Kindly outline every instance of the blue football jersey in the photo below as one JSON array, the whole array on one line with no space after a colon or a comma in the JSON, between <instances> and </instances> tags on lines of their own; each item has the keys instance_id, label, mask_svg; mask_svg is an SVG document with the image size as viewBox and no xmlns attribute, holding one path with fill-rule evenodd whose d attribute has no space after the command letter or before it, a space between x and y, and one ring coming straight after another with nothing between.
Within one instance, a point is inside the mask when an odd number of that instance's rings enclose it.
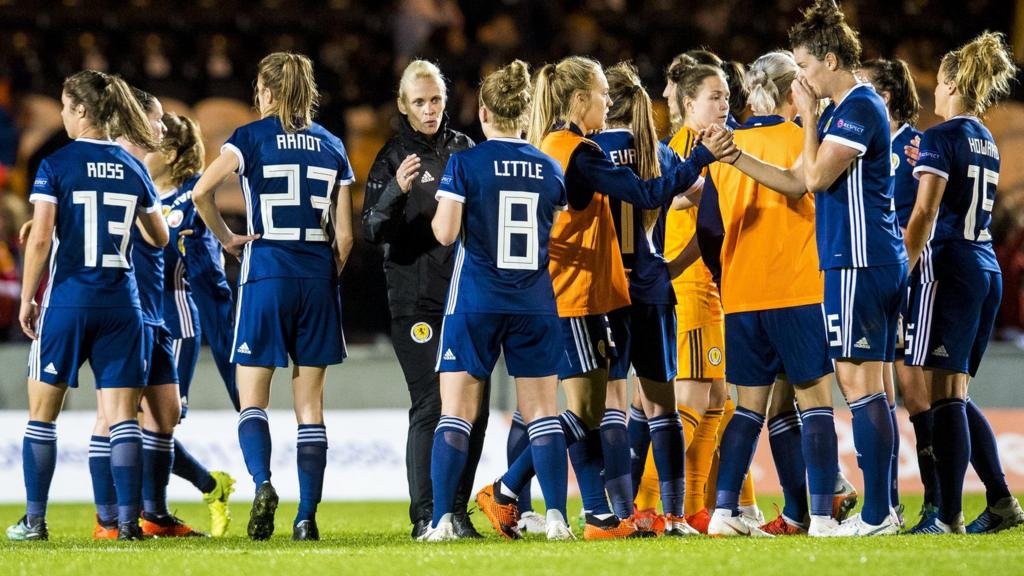
<instances>
[{"instance_id":1,"label":"blue football jersey","mask_svg":"<svg viewBox=\"0 0 1024 576\"><path fill-rule=\"evenodd\" d=\"M568 208L563 170L557 162L522 139L493 138L468 150L450 156L436 196L464 203L463 224L456 251L456 259L446 305L446 314L462 313L557 314L549 266L548 250L551 229L557 211Z\"/></svg>"},{"instance_id":2,"label":"blue football jersey","mask_svg":"<svg viewBox=\"0 0 1024 576\"><path fill-rule=\"evenodd\" d=\"M164 248L158 248L151 245L146 242L138 226L132 226L132 241L134 246L132 254L133 265L137 283L143 320L148 325L164 325L163 289L164 283Z\"/></svg>"},{"instance_id":3,"label":"blue football jersey","mask_svg":"<svg viewBox=\"0 0 1024 576\"><path fill-rule=\"evenodd\" d=\"M30 202L49 202L57 205L55 236L50 257L50 276L42 305L52 307L140 307L139 293L132 265L132 234L137 214L153 212L160 208L156 191L145 167L117 143L79 138L55 152L41 163L30 196Z\"/></svg>"},{"instance_id":4,"label":"blue football jersey","mask_svg":"<svg viewBox=\"0 0 1024 576\"><path fill-rule=\"evenodd\" d=\"M665 226L667 206L661 208L652 228L644 228L644 211L610 196L610 204L624 266L629 270L629 288L631 301L635 303L675 305L676 301L664 254ZM627 129L609 129L592 136L591 140L599 145L609 159L616 165L627 166L636 171L636 152L633 133ZM658 142L658 157L662 173L666 172L675 164L682 161L677 154L665 144Z\"/></svg>"},{"instance_id":5,"label":"blue football jersey","mask_svg":"<svg viewBox=\"0 0 1024 576\"><path fill-rule=\"evenodd\" d=\"M164 317L167 327L174 339L197 337L202 333L198 310L192 294L192 288L186 261L183 257L186 251L186 236L180 236L182 230L192 230L192 239L200 243L204 248L212 243L216 250L213 254L220 257L220 244L198 216L192 201L192 190L200 175L196 175L186 180L179 188L170 191L161 196L165 218L168 225L170 240L164 250L165 278L163 289ZM195 246L195 242L188 242L189 249Z\"/></svg>"},{"instance_id":6,"label":"blue football jersey","mask_svg":"<svg viewBox=\"0 0 1024 576\"><path fill-rule=\"evenodd\" d=\"M265 278L334 278L336 274L332 244L334 237L332 207L337 186L353 183L354 176L342 141L315 122L310 128L294 133L286 132L275 115L238 128L221 149L235 153L239 162L238 172L247 209L247 233L261 236L244 247L239 283Z\"/></svg>"},{"instance_id":7,"label":"blue football jersey","mask_svg":"<svg viewBox=\"0 0 1024 576\"><path fill-rule=\"evenodd\" d=\"M922 280L928 280L930 266L978 268L996 272L1000 271L992 244L989 227L999 179L1000 167L999 151L989 130L976 117L958 116L927 130L922 139L919 159L913 174L918 177L923 173L932 173L944 178L947 182L929 243L930 263L922 256Z\"/></svg>"},{"instance_id":8,"label":"blue football jersey","mask_svg":"<svg viewBox=\"0 0 1024 576\"><path fill-rule=\"evenodd\" d=\"M891 161L894 180L893 187L894 203L898 225L903 229L907 228L917 195L917 180L913 174L914 167L908 162L904 149L917 137L921 137L922 133L912 126L905 123L891 137Z\"/></svg>"},{"instance_id":9,"label":"blue football jersey","mask_svg":"<svg viewBox=\"0 0 1024 576\"><path fill-rule=\"evenodd\" d=\"M893 181L891 171L891 147L888 115L883 100L869 84L859 84L852 88L838 105L831 103L819 119L818 134L822 141L831 141L856 150L858 154L844 174L840 175L827 189L815 191L816 235L821 269L856 268L894 264L906 261L907 257L893 205Z\"/></svg>"}]
</instances>

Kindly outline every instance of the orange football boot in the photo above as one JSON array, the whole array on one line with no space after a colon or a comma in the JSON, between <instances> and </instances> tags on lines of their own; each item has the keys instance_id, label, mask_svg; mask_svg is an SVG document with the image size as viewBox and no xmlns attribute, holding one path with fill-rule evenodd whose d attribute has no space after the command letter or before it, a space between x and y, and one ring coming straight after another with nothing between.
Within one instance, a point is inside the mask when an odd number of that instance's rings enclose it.
<instances>
[{"instance_id":1,"label":"orange football boot","mask_svg":"<svg viewBox=\"0 0 1024 576\"><path fill-rule=\"evenodd\" d=\"M484 487L476 494L476 502L479 508L494 528L507 539L514 540L522 538L518 526L520 515L516 501L500 493L500 479L495 482Z\"/></svg>"}]
</instances>

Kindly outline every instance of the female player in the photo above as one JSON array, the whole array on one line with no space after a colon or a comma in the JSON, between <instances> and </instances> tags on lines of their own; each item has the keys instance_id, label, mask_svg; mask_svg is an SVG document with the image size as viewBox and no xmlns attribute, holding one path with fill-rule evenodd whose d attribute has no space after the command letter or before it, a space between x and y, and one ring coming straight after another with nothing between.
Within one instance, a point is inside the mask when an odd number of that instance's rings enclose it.
<instances>
[{"instance_id":1,"label":"female player","mask_svg":"<svg viewBox=\"0 0 1024 576\"><path fill-rule=\"evenodd\" d=\"M352 247L351 206L348 186L354 178L342 141L311 120L319 98L310 59L302 55L280 52L263 57L258 68L256 99L262 119L237 129L193 189L193 200L201 218L229 253L242 260L233 354L241 408L238 432L243 455L257 488L248 526L248 536L257 541L272 536L278 497L270 481L271 437L266 413L274 367L287 367L291 358L294 408L298 425L297 460L301 499L293 527L293 540L319 540L315 514L322 492L328 438L323 421L323 390L326 366L340 363L346 356L341 324L339 276ZM214 205L214 190L232 172L240 175L247 205L248 225L246 235L234 234Z\"/></svg>"},{"instance_id":2,"label":"female player","mask_svg":"<svg viewBox=\"0 0 1024 576\"><path fill-rule=\"evenodd\" d=\"M823 521L817 534L843 536L895 534L900 529L891 512L889 483L893 441L893 431L882 379L882 363L893 361L899 309L906 280L907 256L892 206L889 124L884 102L869 84L859 83L853 74L860 64L860 41L832 0L819 0L804 12L804 19L790 30L790 41L801 72L793 86L794 100L803 123L804 141L801 157L787 169L778 168L747 154L739 154L735 166L767 187L795 199L810 191L815 195L816 235L820 268L825 271L825 310L831 355L841 390L852 410L854 440L865 482L863 511L833 528ZM819 119L817 104L823 96L832 100ZM731 138L725 131L717 131L710 139Z\"/></svg>"},{"instance_id":3,"label":"female player","mask_svg":"<svg viewBox=\"0 0 1024 576\"><path fill-rule=\"evenodd\" d=\"M453 247L438 245L429 226L438 204L434 197L450 154L473 147L473 140L451 127L446 113L447 93L445 80L437 66L425 60L415 60L406 67L398 86L399 130L378 153L368 177L362 220L364 238L383 247L391 323L391 339L408 387L411 402L406 450L406 465L410 496L409 514L413 539L421 536L430 525L432 504L430 470L431 443L441 412L441 400L435 364L446 295L452 275ZM489 411L489 379L471 437L469 454L457 496L453 524L459 537L480 537L469 519L466 509L473 486L473 480L481 455Z\"/></svg>"},{"instance_id":4,"label":"female player","mask_svg":"<svg viewBox=\"0 0 1024 576\"><path fill-rule=\"evenodd\" d=\"M691 160L679 164L656 180L641 180L629 167L616 167L586 135L604 128L606 113L611 104L604 72L595 60L573 56L543 67L537 75L528 140L563 165L570 209L559 215L552 230L550 269L563 330L565 354L558 375L566 390L569 410L562 414L574 468L583 494L585 517L584 539L622 538L637 534L632 521L615 516L609 509L601 476L603 466L598 426L604 414L608 363L615 353L605 313L630 304L627 283L608 204L609 196L631 203L639 209L656 209L693 186L702 168L715 159L715 153L700 145ZM506 534L515 533L515 521L519 519L513 498L533 473L523 454L500 480L478 492L477 502L493 524ZM668 414L657 422L681 436L682 430L676 414ZM675 486L682 478L662 479Z\"/></svg>"},{"instance_id":5,"label":"female player","mask_svg":"<svg viewBox=\"0 0 1024 576\"><path fill-rule=\"evenodd\" d=\"M673 286L677 301L679 374L676 379L676 398L688 441L685 509L688 521L700 531L706 532L710 516L705 506L706 491L719 444L720 432L731 417L734 406L729 399L724 379L725 360L723 322L719 291L711 272L701 259L681 273L673 272ZM724 125L729 115L729 90L725 75L719 67L693 61L679 71L676 92L677 106L683 117L683 126L673 137L668 145L683 158L689 157L701 131L713 125ZM673 260L683 257L697 227L698 207L670 211L667 217L665 251L666 257ZM744 512L754 524L761 524L764 520L754 498L753 478L745 480L741 504ZM638 493L637 507L642 510L650 507L652 481L645 479ZM693 55L706 59L711 57L703 51L692 51Z\"/></svg>"},{"instance_id":6,"label":"female player","mask_svg":"<svg viewBox=\"0 0 1024 576\"><path fill-rule=\"evenodd\" d=\"M914 287L909 364L922 367L930 393L934 424L934 448L940 489L938 513L916 528L916 533L964 533L962 509L963 480L969 460L986 486L987 509L965 529L971 533L992 533L1024 523L1024 512L1005 484L994 436L979 409L967 398L969 379L975 375L990 338L1002 293L1002 279L988 229L999 180L1000 154L991 134L980 119L987 109L1007 94L1017 70L1003 34L987 32L942 58L937 77L934 111L946 121L925 131L914 175L919 177L918 196L908 225L906 243L912 265L920 261L921 283Z\"/></svg>"},{"instance_id":7,"label":"female player","mask_svg":"<svg viewBox=\"0 0 1024 576\"><path fill-rule=\"evenodd\" d=\"M680 478L684 466L682 445L676 445L679 436L666 427L650 428L650 421L661 422L666 414L675 414L676 334L675 298L664 254L666 205L653 210L636 210L631 204L612 198L610 204L624 266L629 272L630 306L614 310L608 315L619 356L611 362L605 414L601 424L605 484L617 516L631 516L634 497L630 475L630 447L626 424L628 369L632 366L639 383L638 393L634 398L633 420L648 422L648 439L660 477ZM626 62L607 69L610 97L613 103L608 113L608 128L592 137L614 164L630 167L643 179L656 178L680 161L671 149L657 141L650 98L641 83L636 68ZM682 495L677 487L661 492L666 534L679 536L698 534L684 520ZM646 455L646 445L638 455Z\"/></svg>"},{"instance_id":8,"label":"female player","mask_svg":"<svg viewBox=\"0 0 1024 576\"><path fill-rule=\"evenodd\" d=\"M917 194L918 183L913 174L913 161L907 157L906 149L918 147L922 133L915 128L920 106L915 84L907 64L901 60L876 59L864 63L862 70L886 104L889 114L893 171L893 193L897 220L901 229L905 233ZM919 469L924 489L924 499L919 520L924 521L937 510L937 483L932 445L932 415L930 411L930 400L921 369L905 363L906 337L909 319L909 288L920 281L919 267L915 266L910 273L908 290L902 303L900 329L897 338L896 362L892 368L887 365L883 370L894 430L894 447L891 474L891 495L893 507L902 515L898 494L898 460L900 436L897 427L893 381L893 367L904 403L915 431Z\"/></svg>"},{"instance_id":9,"label":"female player","mask_svg":"<svg viewBox=\"0 0 1024 576\"><path fill-rule=\"evenodd\" d=\"M717 203L723 218L724 235L721 258L721 295L725 313L726 379L738 392L736 413L723 434L717 484L717 504L707 533L714 535L780 535L804 533L820 518L831 519L833 490L838 467L835 432L831 406L831 368L821 306L824 292L815 249L814 203L812 198L789 199L765 188L732 167L719 163L708 171L719 193ZM750 154L775 165L790 165L799 158L803 144L802 129L792 122L796 112L790 87L799 70L791 52L777 51L766 54L752 63L746 77L752 116L735 133L736 144ZM772 451L785 497L785 508L776 520L760 527L738 513L738 496L767 414ZM782 393L792 383L802 418L794 412L792 389ZM810 511L807 505L808 477L812 494ZM785 283L771 281L777 278L787 278ZM831 450L814 450L826 444Z\"/></svg>"},{"instance_id":10,"label":"female player","mask_svg":"<svg viewBox=\"0 0 1024 576\"><path fill-rule=\"evenodd\" d=\"M33 224L26 247L20 318L23 331L34 341L30 352L28 386L30 413L24 442L23 461L28 505L25 516L6 531L10 540L47 540L48 532L45 518L48 493L56 461L56 423L68 386L77 387L79 367L88 359L93 370L99 395L99 417L110 423L110 460L117 505L118 539L137 540L143 536L138 523L142 480L142 432L137 419L139 391L144 385L143 322L131 257L132 247L131 227L137 216L154 246L166 245L168 237L155 190L144 166L109 138L114 127L128 140L146 148L155 145L145 114L122 79L89 69L68 77L63 84L61 116L69 137L76 140L44 160L37 175L30 199L34 204ZM41 308L33 301L52 245L50 277Z\"/></svg>"},{"instance_id":11,"label":"female player","mask_svg":"<svg viewBox=\"0 0 1024 576\"><path fill-rule=\"evenodd\" d=\"M203 167L205 152L199 127L192 119L168 112L161 118L166 131L157 149L145 156L145 163L160 194L171 239L164 251L165 276L162 295L165 325L172 339L171 346L175 368L179 381L179 394L183 419L187 408L187 399L199 354L201 337L205 334L210 342L215 361L226 346L217 346L218 336L225 328L215 326L217 316L204 322L197 302L204 302L207 309L217 309L219 304L208 300L232 300L223 270L220 244L196 216L191 196L192 188L198 180ZM227 503L234 481L227 473L218 471L209 472L176 439L173 473L190 481L202 492L211 514L211 535L219 537L226 533L230 520ZM218 286L223 283L227 298L219 297L224 292L201 289L193 296L193 286ZM219 320L229 327L233 324L229 316ZM229 373L228 386L230 390L234 383L234 375Z\"/></svg>"},{"instance_id":12,"label":"female player","mask_svg":"<svg viewBox=\"0 0 1024 576\"><path fill-rule=\"evenodd\" d=\"M567 208L562 168L552 159L521 138L529 110L532 89L526 64L517 60L485 77L480 89L479 119L487 141L469 150L454 154L449 160L437 192L438 208L431 225L438 242L446 247L458 240L456 262L438 349L442 413L434 438L431 459L433 522L422 540L437 541L457 539L452 522L454 500L469 450L470 432L482 399L485 383L502 351L510 374L516 378L519 412L526 423L530 439L530 453L547 504L547 539L573 539L566 521L566 473L565 437L556 412L557 373L561 357L561 333L548 265L548 241L556 213Z\"/></svg>"}]
</instances>

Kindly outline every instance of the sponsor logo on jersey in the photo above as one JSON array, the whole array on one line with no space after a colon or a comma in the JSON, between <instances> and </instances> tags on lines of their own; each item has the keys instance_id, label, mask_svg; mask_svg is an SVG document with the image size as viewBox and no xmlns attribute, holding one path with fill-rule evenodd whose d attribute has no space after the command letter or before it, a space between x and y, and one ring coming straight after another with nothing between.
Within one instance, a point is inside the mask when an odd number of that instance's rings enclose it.
<instances>
[{"instance_id":1,"label":"sponsor logo on jersey","mask_svg":"<svg viewBox=\"0 0 1024 576\"><path fill-rule=\"evenodd\" d=\"M869 341L865 338L867 337L863 337L857 341L854 345L855 348L862 349L870 349L871 347Z\"/></svg>"},{"instance_id":2,"label":"sponsor logo on jersey","mask_svg":"<svg viewBox=\"0 0 1024 576\"><path fill-rule=\"evenodd\" d=\"M423 183L427 183L435 181L435 178L428 172L430 171L424 171L423 175L421 178L420 182Z\"/></svg>"},{"instance_id":3,"label":"sponsor logo on jersey","mask_svg":"<svg viewBox=\"0 0 1024 576\"><path fill-rule=\"evenodd\" d=\"M44 368L43 372L48 374L55 375L58 373L53 363L51 362Z\"/></svg>"},{"instance_id":4,"label":"sponsor logo on jersey","mask_svg":"<svg viewBox=\"0 0 1024 576\"><path fill-rule=\"evenodd\" d=\"M949 355L944 346L945 345L940 345L938 348L932 351L932 355L938 357L948 358Z\"/></svg>"},{"instance_id":5,"label":"sponsor logo on jersey","mask_svg":"<svg viewBox=\"0 0 1024 576\"><path fill-rule=\"evenodd\" d=\"M864 127L857 123L848 120L840 119L836 123L836 127L839 129L854 133L859 135L864 133Z\"/></svg>"},{"instance_id":6,"label":"sponsor logo on jersey","mask_svg":"<svg viewBox=\"0 0 1024 576\"><path fill-rule=\"evenodd\" d=\"M452 361L456 360L456 356L454 354L451 349L447 349L443 356L443 359L447 361Z\"/></svg>"},{"instance_id":7,"label":"sponsor logo on jersey","mask_svg":"<svg viewBox=\"0 0 1024 576\"><path fill-rule=\"evenodd\" d=\"M251 351L249 347L246 342L244 342L235 350L239 353L244 354L251 354Z\"/></svg>"},{"instance_id":8,"label":"sponsor logo on jersey","mask_svg":"<svg viewBox=\"0 0 1024 576\"><path fill-rule=\"evenodd\" d=\"M722 363L723 359L723 355L722 350L716 346L709 349L707 353L707 359L710 364L714 366L718 366Z\"/></svg>"},{"instance_id":9,"label":"sponsor logo on jersey","mask_svg":"<svg viewBox=\"0 0 1024 576\"><path fill-rule=\"evenodd\" d=\"M414 342L422 344L428 342L432 339L433 333L432 327L427 322L417 322L410 328L410 336Z\"/></svg>"}]
</instances>

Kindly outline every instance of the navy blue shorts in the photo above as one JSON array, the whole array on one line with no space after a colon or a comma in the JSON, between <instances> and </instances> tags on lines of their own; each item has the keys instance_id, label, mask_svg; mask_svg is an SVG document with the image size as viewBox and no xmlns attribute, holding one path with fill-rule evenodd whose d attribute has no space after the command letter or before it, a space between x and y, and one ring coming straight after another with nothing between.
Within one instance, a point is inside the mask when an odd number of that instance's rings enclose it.
<instances>
[{"instance_id":1,"label":"navy blue shorts","mask_svg":"<svg viewBox=\"0 0 1024 576\"><path fill-rule=\"evenodd\" d=\"M73 388L78 387L78 373L84 362L88 360L95 376L95 388L140 388L144 386L143 323L141 312L138 308L49 308L42 308L37 327L38 340L33 341L30 352L28 378L50 384L66 384Z\"/></svg>"},{"instance_id":2,"label":"navy blue shorts","mask_svg":"<svg viewBox=\"0 0 1024 576\"><path fill-rule=\"evenodd\" d=\"M499 356L503 352L508 373L514 377L535 378L556 375L562 356L562 339L558 315L532 315L475 313L463 314L456 313L444 317L438 346L436 370L440 372L467 372L478 379L485 379L491 375Z\"/></svg>"},{"instance_id":3,"label":"navy blue shorts","mask_svg":"<svg viewBox=\"0 0 1024 576\"><path fill-rule=\"evenodd\" d=\"M658 382L669 382L674 380L678 371L676 352L677 346L677 329L674 305L633 304L627 307L612 311L607 315L618 354L611 362L609 370L609 380L626 379L630 365L639 377Z\"/></svg>"},{"instance_id":4,"label":"navy blue shorts","mask_svg":"<svg viewBox=\"0 0 1024 576\"><path fill-rule=\"evenodd\" d=\"M172 339L173 356L175 363L175 369L178 377L179 391L184 408L187 403L187 399L197 364L200 350L200 342L198 337Z\"/></svg>"},{"instance_id":5,"label":"navy blue shorts","mask_svg":"<svg viewBox=\"0 0 1024 576\"><path fill-rule=\"evenodd\" d=\"M146 360L145 371L146 385L151 386L167 384L175 384L179 383L176 367L173 339L164 325L148 325L144 327L143 353Z\"/></svg>"},{"instance_id":6,"label":"navy blue shorts","mask_svg":"<svg viewBox=\"0 0 1024 576\"><path fill-rule=\"evenodd\" d=\"M325 366L341 363L347 354L342 329L340 291L336 281L319 278L268 278L247 282L240 286L231 361L243 366L287 367L290 359L298 366Z\"/></svg>"},{"instance_id":7,"label":"navy blue shorts","mask_svg":"<svg viewBox=\"0 0 1024 576\"><path fill-rule=\"evenodd\" d=\"M825 271L825 293L824 306L830 358L835 359L854 359L872 361L894 361L900 308L907 282L907 263L863 268L830 269Z\"/></svg>"},{"instance_id":8,"label":"navy blue shorts","mask_svg":"<svg viewBox=\"0 0 1024 576\"><path fill-rule=\"evenodd\" d=\"M725 334L726 348L729 352L726 361L726 379L728 383L746 386L770 386L779 375L785 375L791 383L798 384L811 381L833 372L822 307L820 303L766 310L725 314Z\"/></svg>"},{"instance_id":9,"label":"navy blue shorts","mask_svg":"<svg viewBox=\"0 0 1024 576\"><path fill-rule=\"evenodd\" d=\"M975 376L991 336L1002 297L1002 275L993 271L956 269L940 273L937 280L913 286L913 292L906 361L910 365L947 370Z\"/></svg>"},{"instance_id":10,"label":"navy blue shorts","mask_svg":"<svg viewBox=\"0 0 1024 576\"><path fill-rule=\"evenodd\" d=\"M558 370L558 375L561 380L581 375L600 368L608 369L610 364L617 356L617 348L607 316L603 313L585 316L560 318L562 342L562 360Z\"/></svg>"}]
</instances>

